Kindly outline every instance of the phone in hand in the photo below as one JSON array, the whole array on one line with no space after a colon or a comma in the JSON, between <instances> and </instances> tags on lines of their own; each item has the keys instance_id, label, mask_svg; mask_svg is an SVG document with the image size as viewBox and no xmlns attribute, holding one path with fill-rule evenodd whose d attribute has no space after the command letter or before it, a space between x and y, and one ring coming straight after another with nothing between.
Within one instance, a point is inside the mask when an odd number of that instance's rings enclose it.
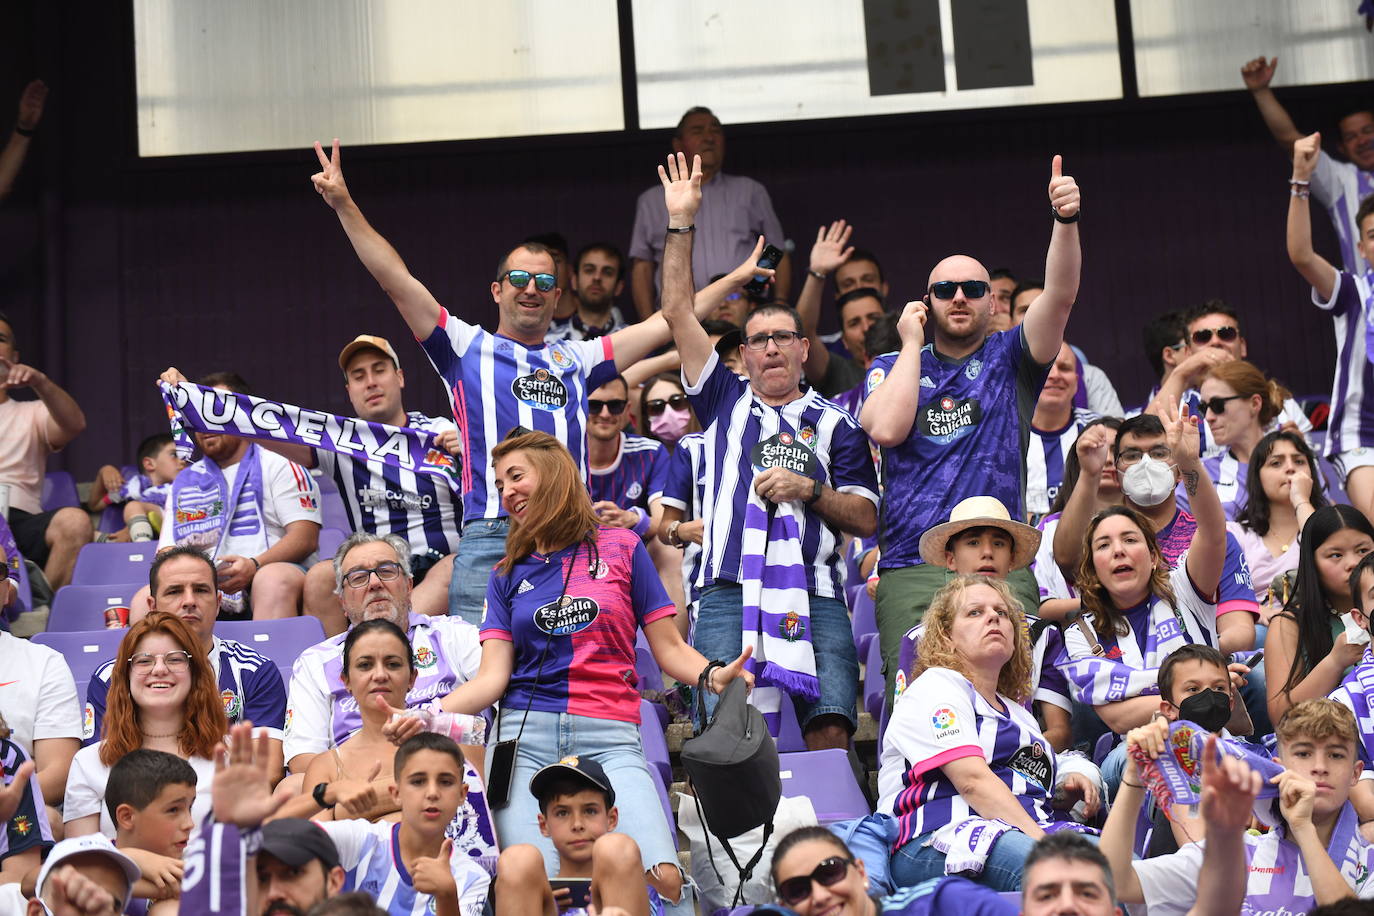
<instances>
[{"instance_id":1,"label":"phone in hand","mask_svg":"<svg viewBox=\"0 0 1374 916\"><path fill-rule=\"evenodd\" d=\"M777 267L784 255L783 251L773 245L767 244L757 262L758 267L766 269L773 269ZM761 296L764 292L769 281L766 277L755 276L744 288L745 292L754 296Z\"/></svg>"},{"instance_id":2,"label":"phone in hand","mask_svg":"<svg viewBox=\"0 0 1374 916\"><path fill-rule=\"evenodd\" d=\"M574 878L556 877L550 879L550 886L555 892L562 888L567 888L570 893L570 899L563 908L567 909L578 908L585 909L591 905L591 878Z\"/></svg>"}]
</instances>

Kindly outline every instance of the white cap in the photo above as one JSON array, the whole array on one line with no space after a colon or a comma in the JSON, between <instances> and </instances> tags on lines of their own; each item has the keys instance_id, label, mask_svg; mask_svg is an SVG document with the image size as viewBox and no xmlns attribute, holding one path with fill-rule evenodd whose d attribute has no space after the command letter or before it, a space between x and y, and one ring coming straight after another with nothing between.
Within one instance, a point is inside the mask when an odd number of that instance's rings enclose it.
<instances>
[{"instance_id":1,"label":"white cap","mask_svg":"<svg viewBox=\"0 0 1374 916\"><path fill-rule=\"evenodd\" d=\"M121 911L128 904L134 883L142 876L138 866L131 858L117 850L113 843L102 834L96 833L63 840L54 845L39 872L36 885L37 895L41 896L46 881L51 872L72 857L88 854L101 854L115 862L124 872L127 883L121 902Z\"/></svg>"}]
</instances>

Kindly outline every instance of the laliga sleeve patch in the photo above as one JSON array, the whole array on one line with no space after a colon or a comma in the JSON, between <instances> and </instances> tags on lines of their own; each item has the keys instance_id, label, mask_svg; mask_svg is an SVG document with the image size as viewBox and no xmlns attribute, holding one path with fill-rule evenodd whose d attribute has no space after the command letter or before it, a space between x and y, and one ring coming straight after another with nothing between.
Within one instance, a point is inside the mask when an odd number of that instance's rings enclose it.
<instances>
[{"instance_id":1,"label":"laliga sleeve patch","mask_svg":"<svg viewBox=\"0 0 1374 916\"><path fill-rule=\"evenodd\" d=\"M886 371L881 367L877 367L870 370L867 377L866 384L866 392L871 393L886 379Z\"/></svg>"},{"instance_id":2,"label":"laliga sleeve patch","mask_svg":"<svg viewBox=\"0 0 1374 916\"><path fill-rule=\"evenodd\" d=\"M954 709L948 706L938 706L933 711L931 717L931 723L934 730L934 739L939 740L961 734L961 724Z\"/></svg>"}]
</instances>

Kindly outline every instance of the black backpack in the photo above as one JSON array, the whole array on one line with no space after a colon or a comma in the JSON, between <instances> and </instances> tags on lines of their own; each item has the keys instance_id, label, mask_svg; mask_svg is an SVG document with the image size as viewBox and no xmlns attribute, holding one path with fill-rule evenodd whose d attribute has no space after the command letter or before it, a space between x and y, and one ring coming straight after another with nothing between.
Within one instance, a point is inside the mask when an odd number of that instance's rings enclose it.
<instances>
[{"instance_id":1,"label":"black backpack","mask_svg":"<svg viewBox=\"0 0 1374 916\"><path fill-rule=\"evenodd\" d=\"M740 906L742 890L762 856L773 829L773 818L782 794L778 751L761 713L747 702L747 685L738 677L723 690L711 721L681 748L681 762L693 787L699 815L703 823L709 856L711 834L715 834L740 876L733 906ZM741 867L727 840L764 825L763 841L751 859ZM714 661L699 678L697 702L700 721L705 721L705 694L710 671L723 665Z\"/></svg>"}]
</instances>

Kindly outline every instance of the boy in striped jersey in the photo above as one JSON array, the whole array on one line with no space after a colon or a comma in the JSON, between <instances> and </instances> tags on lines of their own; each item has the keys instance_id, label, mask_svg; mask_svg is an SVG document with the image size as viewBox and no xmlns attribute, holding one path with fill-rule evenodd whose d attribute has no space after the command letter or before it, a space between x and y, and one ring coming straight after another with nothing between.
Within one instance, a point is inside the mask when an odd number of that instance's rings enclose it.
<instances>
[{"instance_id":1,"label":"boy in striped jersey","mask_svg":"<svg viewBox=\"0 0 1374 916\"><path fill-rule=\"evenodd\" d=\"M494 334L453 314L409 271L397 251L367 222L345 185L337 138L330 157L315 143L321 171L312 176L314 187L336 214L359 259L391 298L445 384L458 428L464 463L462 478L464 506L462 537L454 559L450 612L479 624L491 568L503 557L509 522L497 491L490 451L516 426L552 434L567 446L583 476L586 472L586 394L670 341L669 328L660 314L595 340L545 342L560 295L554 257L545 245L528 241L504 253L488 292L500 316ZM707 316L729 291L749 281L762 246L761 238L753 254L732 272L700 292L694 306L699 316Z\"/></svg>"}]
</instances>

